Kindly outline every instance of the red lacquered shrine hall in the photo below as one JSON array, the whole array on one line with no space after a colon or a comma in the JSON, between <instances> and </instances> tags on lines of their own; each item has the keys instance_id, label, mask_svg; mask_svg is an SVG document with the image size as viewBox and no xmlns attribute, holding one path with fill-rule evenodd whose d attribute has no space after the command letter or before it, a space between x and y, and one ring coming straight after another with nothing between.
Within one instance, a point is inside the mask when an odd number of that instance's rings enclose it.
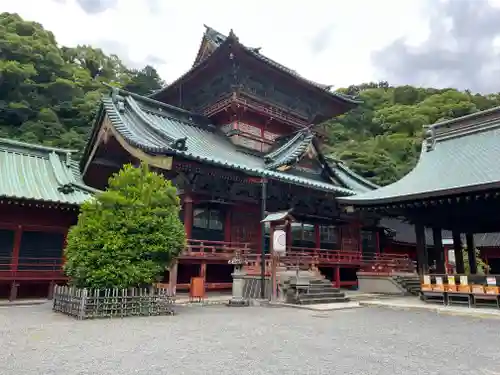
<instances>
[{"instance_id":1,"label":"red lacquered shrine hall","mask_svg":"<svg viewBox=\"0 0 500 375\"><path fill-rule=\"evenodd\" d=\"M243 46L232 31L227 37L207 27L192 69L163 89L147 97L115 89L110 96L103 99L91 136L83 155L81 170L85 182L95 188L104 189L109 177L126 163L138 164L141 159L175 183L182 201L182 217L189 242L188 248L170 274L170 283L177 283L177 289L186 288L192 276L204 276L208 288L230 288L232 267L228 263L227 251L241 248L260 255L261 241L262 200L268 213L291 209L297 222L286 227L290 251L315 256L321 251L319 269L339 286L356 285L356 272L363 263L362 253L369 254L372 260L379 252L379 237L375 219L340 211L335 198L375 189L375 185L357 175L340 162L327 159L321 152L321 132L316 125L350 110L359 103L352 98L330 91L329 87L312 82L261 54L259 49Z\"/></svg>"},{"instance_id":2,"label":"red lacquered shrine hall","mask_svg":"<svg viewBox=\"0 0 500 375\"><path fill-rule=\"evenodd\" d=\"M64 283L67 279L62 271L63 257L63 249L67 232L70 226L76 223L80 204L91 197L96 190L82 184L78 169L78 163L73 157L73 151L28 144L0 138L0 299L7 298L14 299L18 297L22 298L45 297L51 293L54 283Z\"/></svg>"}]
</instances>

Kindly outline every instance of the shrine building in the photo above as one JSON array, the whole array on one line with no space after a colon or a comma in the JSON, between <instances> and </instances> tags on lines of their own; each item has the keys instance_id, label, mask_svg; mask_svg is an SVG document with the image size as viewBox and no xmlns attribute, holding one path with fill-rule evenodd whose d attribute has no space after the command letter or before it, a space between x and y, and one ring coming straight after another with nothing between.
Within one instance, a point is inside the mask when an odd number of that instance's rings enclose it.
<instances>
[{"instance_id":1,"label":"shrine building","mask_svg":"<svg viewBox=\"0 0 500 375\"><path fill-rule=\"evenodd\" d=\"M83 184L80 178L77 162L74 158L74 151L28 144L0 138L0 298L46 297L53 288L54 283L63 283L67 279L62 272L63 256L63 249L68 228L76 223L80 203L91 198L95 190Z\"/></svg>"},{"instance_id":2,"label":"shrine building","mask_svg":"<svg viewBox=\"0 0 500 375\"><path fill-rule=\"evenodd\" d=\"M375 219L345 212L339 209L336 198L374 189L376 185L356 174L339 161L328 159L321 151L323 132L319 124L354 108L360 103L354 98L330 91L330 87L307 80L294 71L264 56L259 49L244 46L232 31L227 37L207 26L198 53L190 70L166 87L148 97L116 89L102 101L92 132L81 161L81 173L86 184L98 189L104 189L110 176L127 163L137 164L144 161L175 184L182 203L182 214L189 245L168 277L179 289L186 288L191 277L200 275L206 278L208 288L230 288L232 268L220 254L226 249L243 248L259 254L262 249L262 230L260 222L266 212L291 210L298 222L286 227L289 249L310 254L321 249L323 255L330 253L332 258L318 265L322 272L339 286L356 286L356 272L363 261L359 255L363 252L375 254L380 252L379 231Z\"/></svg>"},{"instance_id":3,"label":"shrine building","mask_svg":"<svg viewBox=\"0 0 500 375\"><path fill-rule=\"evenodd\" d=\"M419 161L413 170L397 182L372 191L338 199L341 203L361 212L368 212L383 216L390 216L405 219L414 225L417 261L419 274L429 274L429 266L435 265L437 274L455 273L463 274L465 270L464 258L461 249L466 246L470 273L477 274L477 257L475 249L479 247L481 257L490 264L490 273L500 273L499 265L498 234L500 226L495 214L500 208L500 168L497 163L493 162L500 153L499 141L500 117L500 107L491 109L434 124L427 127ZM449 270L448 263L449 253L444 251L445 243L444 236L451 240L450 245L453 250L454 269ZM429 231L432 235L432 248L427 247Z\"/></svg>"}]
</instances>

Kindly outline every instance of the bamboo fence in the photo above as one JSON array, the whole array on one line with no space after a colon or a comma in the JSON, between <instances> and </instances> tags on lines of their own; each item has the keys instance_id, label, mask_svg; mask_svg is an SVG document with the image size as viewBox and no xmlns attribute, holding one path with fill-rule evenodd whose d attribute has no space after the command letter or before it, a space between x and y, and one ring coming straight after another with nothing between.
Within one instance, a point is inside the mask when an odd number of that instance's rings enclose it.
<instances>
[{"instance_id":1,"label":"bamboo fence","mask_svg":"<svg viewBox=\"0 0 500 375\"><path fill-rule=\"evenodd\" d=\"M117 317L143 316L174 315L173 307L174 303L173 299L169 296L167 290L163 288L152 287L148 288L112 289L82 289L66 286L60 286L56 285L54 289L53 306L53 311L65 314L80 319L108 318Z\"/></svg>"}]
</instances>

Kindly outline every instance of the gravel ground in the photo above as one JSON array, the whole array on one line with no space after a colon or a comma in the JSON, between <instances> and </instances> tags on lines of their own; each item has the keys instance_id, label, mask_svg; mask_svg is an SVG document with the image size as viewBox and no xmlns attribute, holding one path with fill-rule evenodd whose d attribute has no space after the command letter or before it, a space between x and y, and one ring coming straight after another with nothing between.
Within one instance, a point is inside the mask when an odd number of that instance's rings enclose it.
<instances>
[{"instance_id":1,"label":"gravel ground","mask_svg":"<svg viewBox=\"0 0 500 375\"><path fill-rule=\"evenodd\" d=\"M104 375L152 374L156 375L199 374L233 375L258 374L300 375L313 374L381 374L385 375L400 374L500 374L500 320L493 319L485 320L453 316L442 316L427 312L396 311L379 308L367 308L321 313L297 309L254 307L250 308L204 307L182 307L178 316L85 321L81 322L51 312L49 305L0 308L0 375L72 375L81 374Z\"/></svg>"}]
</instances>

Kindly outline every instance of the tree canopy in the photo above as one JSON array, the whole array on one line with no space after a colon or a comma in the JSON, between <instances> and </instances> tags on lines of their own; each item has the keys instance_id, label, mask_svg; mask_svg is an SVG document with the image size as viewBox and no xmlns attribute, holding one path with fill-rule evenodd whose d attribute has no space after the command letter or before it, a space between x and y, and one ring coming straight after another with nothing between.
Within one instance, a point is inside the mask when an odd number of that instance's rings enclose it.
<instances>
[{"instance_id":1,"label":"tree canopy","mask_svg":"<svg viewBox=\"0 0 500 375\"><path fill-rule=\"evenodd\" d=\"M141 286L152 283L158 276L162 276L166 266L185 248L186 238L184 227L179 217L180 201L176 193L176 188L162 176L150 171L146 165L142 164L140 169L127 164L121 171L110 178L108 189L82 205L77 225L70 229L67 240L65 270L66 274L71 277L71 281L76 287L109 288L113 287L122 288Z\"/></svg>"},{"instance_id":2,"label":"tree canopy","mask_svg":"<svg viewBox=\"0 0 500 375\"><path fill-rule=\"evenodd\" d=\"M0 137L7 137L28 142L82 150L102 94L107 90L103 82L129 89L140 94L147 94L162 87L163 83L153 67L147 66L142 69L128 69L116 55L106 55L102 50L85 45L73 47L59 47L53 34L43 28L41 24L23 20L18 14L0 13Z\"/></svg>"},{"instance_id":3,"label":"tree canopy","mask_svg":"<svg viewBox=\"0 0 500 375\"><path fill-rule=\"evenodd\" d=\"M107 55L100 49L85 45L70 47L59 46L51 32L44 29L39 23L26 21L16 14L2 13L0 17L0 136L59 147L83 149L101 96L106 91L103 82L140 94L148 94L164 85L156 70L150 66L139 69L130 69L115 55ZM382 185L395 181L411 170L417 161L420 149L423 125L468 114L500 105L500 94L481 95L449 88L440 89L405 86L392 86L387 82L374 82L338 89L344 93L358 95L364 104L346 114L323 124L328 137L324 148L326 153L345 161L352 169L374 182Z\"/></svg>"},{"instance_id":4,"label":"tree canopy","mask_svg":"<svg viewBox=\"0 0 500 375\"><path fill-rule=\"evenodd\" d=\"M358 96L364 102L357 108L344 115L329 121L323 125L328 136L325 151L344 161L354 170L377 184L383 185L396 181L411 170L417 162L422 141L423 125L436 123L443 120L455 118L500 105L500 94L481 95L449 88L440 89L405 86L394 87L385 82L363 84L338 90L343 93Z\"/></svg>"}]
</instances>

